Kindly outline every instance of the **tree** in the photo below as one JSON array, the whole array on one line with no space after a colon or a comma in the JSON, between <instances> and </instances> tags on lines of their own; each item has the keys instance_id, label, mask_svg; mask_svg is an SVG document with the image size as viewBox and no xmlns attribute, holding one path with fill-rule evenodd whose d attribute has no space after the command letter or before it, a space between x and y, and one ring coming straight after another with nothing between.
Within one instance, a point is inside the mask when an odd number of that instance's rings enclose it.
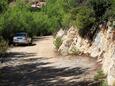
<instances>
[{"instance_id":1,"label":"tree","mask_svg":"<svg viewBox=\"0 0 115 86\"><path fill-rule=\"evenodd\" d=\"M111 18L115 19L115 0L111 0L111 4L109 8L107 10L104 16L104 19L108 19Z\"/></svg>"},{"instance_id":2,"label":"tree","mask_svg":"<svg viewBox=\"0 0 115 86\"><path fill-rule=\"evenodd\" d=\"M93 10L87 7L80 7L78 10L76 17L76 24L79 29L84 29L89 27L90 28L89 26L91 26L95 23L95 19Z\"/></svg>"},{"instance_id":3,"label":"tree","mask_svg":"<svg viewBox=\"0 0 115 86\"><path fill-rule=\"evenodd\" d=\"M92 9L93 8L95 15L95 16L97 20L98 21L102 20L103 16L106 12L107 10L111 5L111 0L88 0L88 7L89 5Z\"/></svg>"},{"instance_id":4,"label":"tree","mask_svg":"<svg viewBox=\"0 0 115 86\"><path fill-rule=\"evenodd\" d=\"M7 8L8 6L8 0L1 0L0 3L0 13L4 12Z\"/></svg>"}]
</instances>

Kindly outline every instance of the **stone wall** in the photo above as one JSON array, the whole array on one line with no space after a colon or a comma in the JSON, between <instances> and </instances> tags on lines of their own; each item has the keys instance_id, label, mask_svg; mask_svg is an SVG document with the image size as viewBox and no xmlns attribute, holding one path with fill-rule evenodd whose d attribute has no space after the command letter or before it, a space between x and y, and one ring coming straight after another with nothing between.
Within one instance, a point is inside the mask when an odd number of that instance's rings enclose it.
<instances>
[{"instance_id":1,"label":"stone wall","mask_svg":"<svg viewBox=\"0 0 115 86\"><path fill-rule=\"evenodd\" d=\"M62 38L63 42L59 49L57 50L61 53L60 54L64 55L75 54L83 54L81 53L87 54L94 58L97 58L97 61L102 63L102 68L104 72L107 76L108 84L111 86L115 83L115 28L108 25L106 27L102 25L100 25L100 31L96 33L95 32L95 36L92 42L91 43L88 39L84 39L80 37L77 30L78 30L78 29L72 26L69 30L64 32L65 31L59 31L57 35L58 36L60 36ZM60 34L62 35L59 35Z\"/></svg>"}]
</instances>

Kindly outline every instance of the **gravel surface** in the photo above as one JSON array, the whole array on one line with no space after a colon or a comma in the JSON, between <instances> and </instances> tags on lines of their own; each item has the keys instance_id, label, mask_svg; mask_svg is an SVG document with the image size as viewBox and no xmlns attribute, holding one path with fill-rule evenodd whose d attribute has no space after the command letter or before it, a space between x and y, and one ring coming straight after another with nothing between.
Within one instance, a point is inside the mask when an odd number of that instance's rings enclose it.
<instances>
[{"instance_id":1,"label":"gravel surface","mask_svg":"<svg viewBox=\"0 0 115 86\"><path fill-rule=\"evenodd\" d=\"M94 76L98 67L98 65L96 62L96 60L85 56L61 56L57 54L55 49L53 45L53 37L51 36L47 36L43 37L35 38L34 41L35 41L33 45L29 46L17 46L9 49L7 57L4 59L4 63L0 64L0 86L88 86L88 83L92 82Z\"/></svg>"}]
</instances>

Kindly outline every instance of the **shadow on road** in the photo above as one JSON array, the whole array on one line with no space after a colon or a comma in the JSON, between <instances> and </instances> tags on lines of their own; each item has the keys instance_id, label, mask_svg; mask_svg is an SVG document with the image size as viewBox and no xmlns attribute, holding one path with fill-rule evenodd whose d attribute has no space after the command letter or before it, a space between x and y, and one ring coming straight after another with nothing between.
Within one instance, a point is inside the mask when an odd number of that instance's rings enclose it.
<instances>
[{"instance_id":1,"label":"shadow on road","mask_svg":"<svg viewBox=\"0 0 115 86\"><path fill-rule=\"evenodd\" d=\"M34 46L37 44L33 43L31 44L27 45L29 44L20 44L14 46L18 47L23 47Z\"/></svg>"},{"instance_id":2,"label":"shadow on road","mask_svg":"<svg viewBox=\"0 0 115 86\"><path fill-rule=\"evenodd\" d=\"M66 67L64 68L56 68L52 66L46 67L42 67L48 64L52 64L51 63L39 62L36 63L30 63L16 66L12 67L9 67L7 66L0 69L0 86L88 86L89 81L87 82L79 82L71 81L71 80L75 78L73 78L70 80L66 80L59 77L65 77L78 76L81 74L86 73L84 72L88 70L86 69L85 69L78 67L70 69ZM35 61L38 59L36 58L37 59L32 59L26 61ZM41 57L40 59L42 59ZM76 77L78 78L80 77Z\"/></svg>"},{"instance_id":3,"label":"shadow on road","mask_svg":"<svg viewBox=\"0 0 115 86\"><path fill-rule=\"evenodd\" d=\"M43 36L39 37L35 37L33 38L33 42L45 40L50 40L48 39L52 36Z\"/></svg>"},{"instance_id":4,"label":"shadow on road","mask_svg":"<svg viewBox=\"0 0 115 86\"><path fill-rule=\"evenodd\" d=\"M60 62L62 63L61 65L66 65L70 63L67 61L64 62L66 63L63 63L64 59L57 61L58 63L59 61L59 65L57 68L56 65L51 66L51 65L56 63L56 61L52 61L58 59L48 60L54 58L52 57L47 57L45 56L39 57L37 52L35 53L29 53L25 52L29 49L25 49L24 52L20 52L21 50L23 51L23 47L18 53L18 48L16 48L17 50L16 52L14 47L14 50L6 54L5 55L3 58L3 62L4 62L2 66L0 66L0 86L100 86L98 85L87 85L91 82L94 82L92 81L87 81L83 80L77 81L77 80L85 77L85 74L87 74L89 70L89 67L82 67L78 65L79 66L74 66L74 68L73 68L69 66L60 66ZM40 44L40 42L39 41L43 40L43 43L45 38L45 40L49 40L48 37L40 37L42 38L37 38L33 41L37 41L37 39ZM46 51L48 54L48 51L50 48L51 47L47 47ZM71 61L70 62L74 61L74 62L78 61L78 59L74 59ZM88 62L87 61L85 64L83 60L82 63L87 65ZM49 41L45 42L50 44ZM33 51L30 52L33 52L34 50L34 46L33 49L32 47ZM41 47L45 44L42 45ZM76 65L75 63L74 65ZM41 43L42 44L42 41ZM39 50L39 47L38 48Z\"/></svg>"},{"instance_id":5,"label":"shadow on road","mask_svg":"<svg viewBox=\"0 0 115 86\"><path fill-rule=\"evenodd\" d=\"M15 60L26 57L27 59L27 57L31 57L37 55L34 53L30 53L16 52L8 52L10 53L6 53L0 56L0 62L2 63Z\"/></svg>"}]
</instances>

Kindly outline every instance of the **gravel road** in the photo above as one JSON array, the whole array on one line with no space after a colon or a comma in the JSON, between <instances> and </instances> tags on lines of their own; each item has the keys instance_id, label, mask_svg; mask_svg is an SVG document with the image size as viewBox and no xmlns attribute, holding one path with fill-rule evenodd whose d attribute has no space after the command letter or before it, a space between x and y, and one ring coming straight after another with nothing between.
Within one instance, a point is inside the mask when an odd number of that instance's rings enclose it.
<instances>
[{"instance_id":1,"label":"gravel road","mask_svg":"<svg viewBox=\"0 0 115 86\"><path fill-rule=\"evenodd\" d=\"M95 60L95 59L90 58L85 56L61 56L57 54L55 49L53 45L53 37L51 36L44 36L46 37L42 37L36 38L34 44L30 46L17 46L9 49L8 51L8 55L4 62L5 63L0 64L0 74L1 72L0 79L0 86L88 86L88 83L92 81L95 74L98 66Z\"/></svg>"}]
</instances>

